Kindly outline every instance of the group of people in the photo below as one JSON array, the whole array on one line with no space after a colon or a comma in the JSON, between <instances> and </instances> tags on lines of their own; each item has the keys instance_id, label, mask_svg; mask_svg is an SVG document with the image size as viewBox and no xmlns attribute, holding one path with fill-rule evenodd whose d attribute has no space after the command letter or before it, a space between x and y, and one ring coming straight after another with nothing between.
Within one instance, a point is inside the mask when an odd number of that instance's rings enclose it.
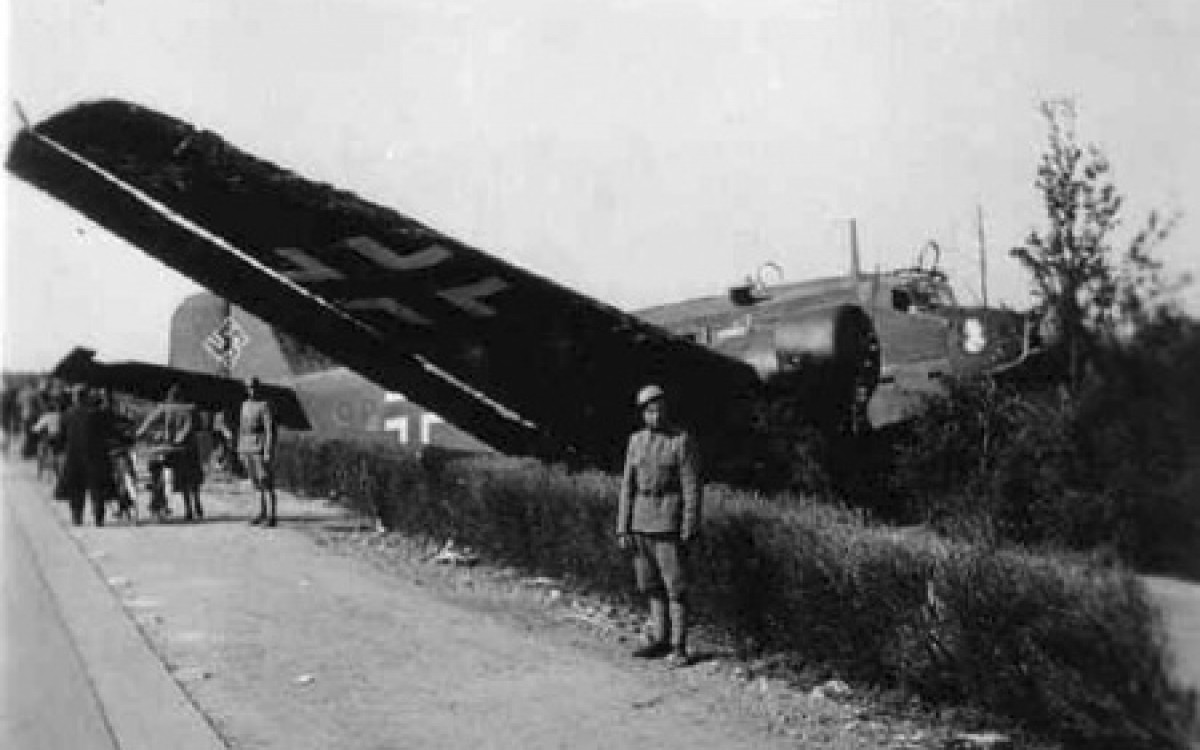
<instances>
[{"instance_id":1,"label":"group of people","mask_svg":"<svg viewBox=\"0 0 1200 750\"><path fill-rule=\"evenodd\" d=\"M110 392L81 385L66 388L44 379L6 390L3 397L4 448L7 453L16 449L23 458L36 460L39 479L47 475L54 483L56 497L68 502L73 522L82 524L86 498L91 495L93 516L97 525L103 525L106 501L117 496L118 488L113 472L112 453L119 450L129 442L130 421L119 412Z\"/></svg>"},{"instance_id":2,"label":"group of people","mask_svg":"<svg viewBox=\"0 0 1200 750\"><path fill-rule=\"evenodd\" d=\"M666 392L655 384L640 389L635 402L645 425L629 438L620 492L616 528L618 545L632 553L637 589L648 597L652 626L652 639L633 653L638 658L664 658L673 665L688 664L688 555L700 532L702 496L699 453L694 437L671 420ZM73 405L63 412L59 428L64 454L59 475L58 494L69 501L74 523L83 523L84 495L90 496L96 526L104 524L104 504L114 491L110 449L131 441L123 436L121 420L104 394L80 386L72 391ZM173 489L184 497L186 519L204 518L199 492L204 475L196 441L198 429L197 406L186 402L179 386L171 387L164 402L154 409L133 432L131 439L151 447L151 473L172 469ZM272 467L277 445L277 427L269 402L262 397L259 380L249 380L234 434L227 421L217 429L226 445L231 447L257 490L260 508L250 524L276 526L277 506ZM15 399L16 410L5 409L5 429L21 429L32 435L40 414L35 414L32 398ZM164 510L152 504L151 512ZM28 458L37 455L26 448Z\"/></svg>"},{"instance_id":3,"label":"group of people","mask_svg":"<svg viewBox=\"0 0 1200 750\"><path fill-rule=\"evenodd\" d=\"M53 391L47 378L5 388L0 396L0 423L5 454L14 449L24 458L31 459L37 458L39 449L43 443L38 437L37 430L42 419L48 412L60 412L68 406L64 393Z\"/></svg>"},{"instance_id":4,"label":"group of people","mask_svg":"<svg viewBox=\"0 0 1200 750\"><path fill-rule=\"evenodd\" d=\"M166 400L148 415L135 432L134 440L149 446L152 493L151 512L161 514L166 510L165 471L170 468L173 490L184 498L185 521L204 518L204 513L199 491L203 481L203 465L197 441L198 429L197 407L184 399L180 386L174 385L168 391ZM253 378L246 383L246 397L242 403L235 433L228 420L223 418L216 420L215 428L224 450L233 452L238 460L228 462L244 468L258 494L260 511L250 524L274 527L277 523L277 502L272 467L278 435L278 429L270 403L263 397L260 380Z\"/></svg>"},{"instance_id":5,"label":"group of people","mask_svg":"<svg viewBox=\"0 0 1200 750\"><path fill-rule=\"evenodd\" d=\"M183 497L184 521L199 520L205 516L200 494L204 478L200 436L203 427L200 409L188 401L179 383L169 387L164 401L153 408L140 423L121 414L109 392L77 384L64 393L45 380L16 389L6 389L3 398L3 423L6 452L18 444L21 457L38 460L39 476L47 468L55 482L55 496L68 502L73 523L82 525L86 503L90 502L94 524L104 526L107 504L124 497L126 503L136 502L137 483L131 454L134 445L147 459L150 495L149 512L160 521L169 514L168 488ZM270 403L263 398L258 378L246 383L246 395L235 427L217 425L224 443L234 451L258 493L260 511L251 524L273 526L277 524L277 503L272 468L278 433Z\"/></svg>"}]
</instances>

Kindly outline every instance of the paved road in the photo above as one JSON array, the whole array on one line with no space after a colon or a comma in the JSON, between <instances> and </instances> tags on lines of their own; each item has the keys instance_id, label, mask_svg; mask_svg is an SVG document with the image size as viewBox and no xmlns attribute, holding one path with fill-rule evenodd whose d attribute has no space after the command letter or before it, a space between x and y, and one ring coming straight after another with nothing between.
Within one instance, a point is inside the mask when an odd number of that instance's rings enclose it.
<instances>
[{"instance_id":1,"label":"paved road","mask_svg":"<svg viewBox=\"0 0 1200 750\"><path fill-rule=\"evenodd\" d=\"M3 655L0 665L0 747L27 750L163 750L222 750L226 746L176 683L98 574L58 520L47 487L34 480L31 466L4 464L0 490L3 524Z\"/></svg>"},{"instance_id":2,"label":"paved road","mask_svg":"<svg viewBox=\"0 0 1200 750\"><path fill-rule=\"evenodd\" d=\"M768 734L761 723L729 710L729 696L701 678L681 680L548 637L536 628L522 629L506 618L454 605L422 588L422 582L385 574L361 560L326 552L289 526L328 521L341 511L287 500L281 529L249 528L252 496L235 488L209 493L206 523L66 529L64 512L22 466L5 465L3 478L4 614L3 684L0 748L95 748L197 750L447 747L544 748L568 747L755 748L788 747L859 748L892 746L883 735L839 730L852 718L821 702L798 706L805 736ZM1166 605L1182 678L1200 688L1200 586L1160 579L1152 588Z\"/></svg>"},{"instance_id":3,"label":"paved road","mask_svg":"<svg viewBox=\"0 0 1200 750\"><path fill-rule=\"evenodd\" d=\"M66 747L81 750L117 750L117 745L96 696L90 676L65 625L55 597L41 573L29 541L9 502L0 503L0 542L3 552L3 566L0 572L2 638L0 654L0 747L30 750L55 750Z\"/></svg>"},{"instance_id":4,"label":"paved road","mask_svg":"<svg viewBox=\"0 0 1200 750\"><path fill-rule=\"evenodd\" d=\"M718 749L794 747L796 739L768 733L760 721L731 712L714 695L691 683L670 679L663 670L617 662L488 613L455 606L414 582L385 573L362 560L324 551L293 527L331 513L311 503L282 502L280 529L248 527L251 493L209 491L204 523L65 529L63 509L47 500L48 490L20 466L5 468L5 504L12 506L57 594L71 636L101 699L92 703L91 719L114 725L119 748L186 748L179 739L134 745L121 739L120 725L163 712L162 703L173 703L209 733L210 747L301 750L407 748L594 748L635 747ZM116 632L100 633L107 621L119 624L143 651L152 644L159 685L133 675ZM832 705L813 708L828 715L820 748L880 747L868 737L839 737L845 709ZM55 698L43 711L20 719L43 724L73 700L87 700L87 687L77 663L69 683L84 694ZM98 590L98 597L61 593L58 588L87 580ZM52 540L43 545L69 561L43 559L41 537ZM89 737L95 726L84 726L78 733ZM68 742L53 747L89 747Z\"/></svg>"}]
</instances>

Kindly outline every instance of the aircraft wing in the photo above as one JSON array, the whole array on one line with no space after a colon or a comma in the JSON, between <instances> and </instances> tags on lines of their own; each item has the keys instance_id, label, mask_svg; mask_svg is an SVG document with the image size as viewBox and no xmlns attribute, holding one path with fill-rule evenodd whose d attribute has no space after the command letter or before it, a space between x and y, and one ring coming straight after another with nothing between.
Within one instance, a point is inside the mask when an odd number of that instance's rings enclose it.
<instances>
[{"instance_id":1,"label":"aircraft wing","mask_svg":"<svg viewBox=\"0 0 1200 750\"><path fill-rule=\"evenodd\" d=\"M147 363L133 362L101 363L95 361L95 351L83 348L74 348L52 371L52 376L68 382L81 383L94 387L108 389L150 401L162 401L171 384L180 384L187 401L208 410L226 410L237 406L245 399L245 385L239 380L203 373ZM263 383L261 389L263 397L272 405L279 425L289 429L304 431L312 428L294 390L288 387Z\"/></svg>"},{"instance_id":2,"label":"aircraft wing","mask_svg":"<svg viewBox=\"0 0 1200 750\"><path fill-rule=\"evenodd\" d=\"M297 175L243 153L211 133L145 108L117 100L79 105L19 134L9 155L8 170L78 210L156 258L389 389L399 391L503 451L551 457L577 457L611 466L621 457L633 421L632 398L639 386L655 381L669 390L710 456L745 443L750 401L758 397L759 380L750 367L453 239L399 213Z\"/></svg>"}]
</instances>

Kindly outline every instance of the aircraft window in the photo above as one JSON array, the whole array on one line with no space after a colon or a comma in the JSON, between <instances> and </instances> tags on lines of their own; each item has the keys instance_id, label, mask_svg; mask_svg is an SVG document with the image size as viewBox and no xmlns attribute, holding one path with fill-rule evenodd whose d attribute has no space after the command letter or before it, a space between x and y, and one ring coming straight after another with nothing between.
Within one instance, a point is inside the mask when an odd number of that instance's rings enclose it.
<instances>
[{"instance_id":1,"label":"aircraft window","mask_svg":"<svg viewBox=\"0 0 1200 750\"><path fill-rule=\"evenodd\" d=\"M712 332L712 339L714 343L723 340L745 336L750 333L751 325L751 317L747 316L738 322L731 323L725 327Z\"/></svg>"},{"instance_id":2,"label":"aircraft window","mask_svg":"<svg viewBox=\"0 0 1200 750\"><path fill-rule=\"evenodd\" d=\"M895 309L902 312L916 312L933 310L943 307L953 307L955 303L953 295L948 288L940 286L921 286L892 289L892 304Z\"/></svg>"},{"instance_id":3,"label":"aircraft window","mask_svg":"<svg viewBox=\"0 0 1200 750\"><path fill-rule=\"evenodd\" d=\"M933 288L932 301L933 306L946 307L953 307L957 304L955 298L950 288L946 286L938 286Z\"/></svg>"},{"instance_id":4,"label":"aircraft window","mask_svg":"<svg viewBox=\"0 0 1200 750\"><path fill-rule=\"evenodd\" d=\"M944 307L952 307L957 304L952 291L948 285L941 283L928 283L921 286L917 291L917 303L921 309L934 309Z\"/></svg>"},{"instance_id":5,"label":"aircraft window","mask_svg":"<svg viewBox=\"0 0 1200 750\"><path fill-rule=\"evenodd\" d=\"M707 345L712 343L712 332L710 327L703 326L697 330L681 332L679 335L693 342Z\"/></svg>"},{"instance_id":6,"label":"aircraft window","mask_svg":"<svg viewBox=\"0 0 1200 750\"><path fill-rule=\"evenodd\" d=\"M912 289L913 303L917 310L928 310L935 306L933 298L927 289Z\"/></svg>"}]
</instances>

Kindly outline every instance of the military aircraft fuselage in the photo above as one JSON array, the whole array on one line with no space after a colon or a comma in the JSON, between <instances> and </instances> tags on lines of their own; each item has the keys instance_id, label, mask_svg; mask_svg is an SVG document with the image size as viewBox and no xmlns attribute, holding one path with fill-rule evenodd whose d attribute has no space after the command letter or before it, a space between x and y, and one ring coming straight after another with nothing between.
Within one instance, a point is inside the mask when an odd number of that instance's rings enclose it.
<instances>
[{"instance_id":1,"label":"military aircraft fuselage","mask_svg":"<svg viewBox=\"0 0 1200 750\"><path fill-rule=\"evenodd\" d=\"M938 270L919 269L851 275L770 286L750 282L730 289L728 294L695 299L638 311L638 317L751 364L764 380L786 378L790 370L818 368L802 384L855 409L875 428L893 423L915 409L924 395L940 391L945 376L994 371L1020 363L1034 345L1029 317L1011 310L959 305L948 281ZM821 372L841 382L822 383ZM841 418L854 418L843 411Z\"/></svg>"}]
</instances>

